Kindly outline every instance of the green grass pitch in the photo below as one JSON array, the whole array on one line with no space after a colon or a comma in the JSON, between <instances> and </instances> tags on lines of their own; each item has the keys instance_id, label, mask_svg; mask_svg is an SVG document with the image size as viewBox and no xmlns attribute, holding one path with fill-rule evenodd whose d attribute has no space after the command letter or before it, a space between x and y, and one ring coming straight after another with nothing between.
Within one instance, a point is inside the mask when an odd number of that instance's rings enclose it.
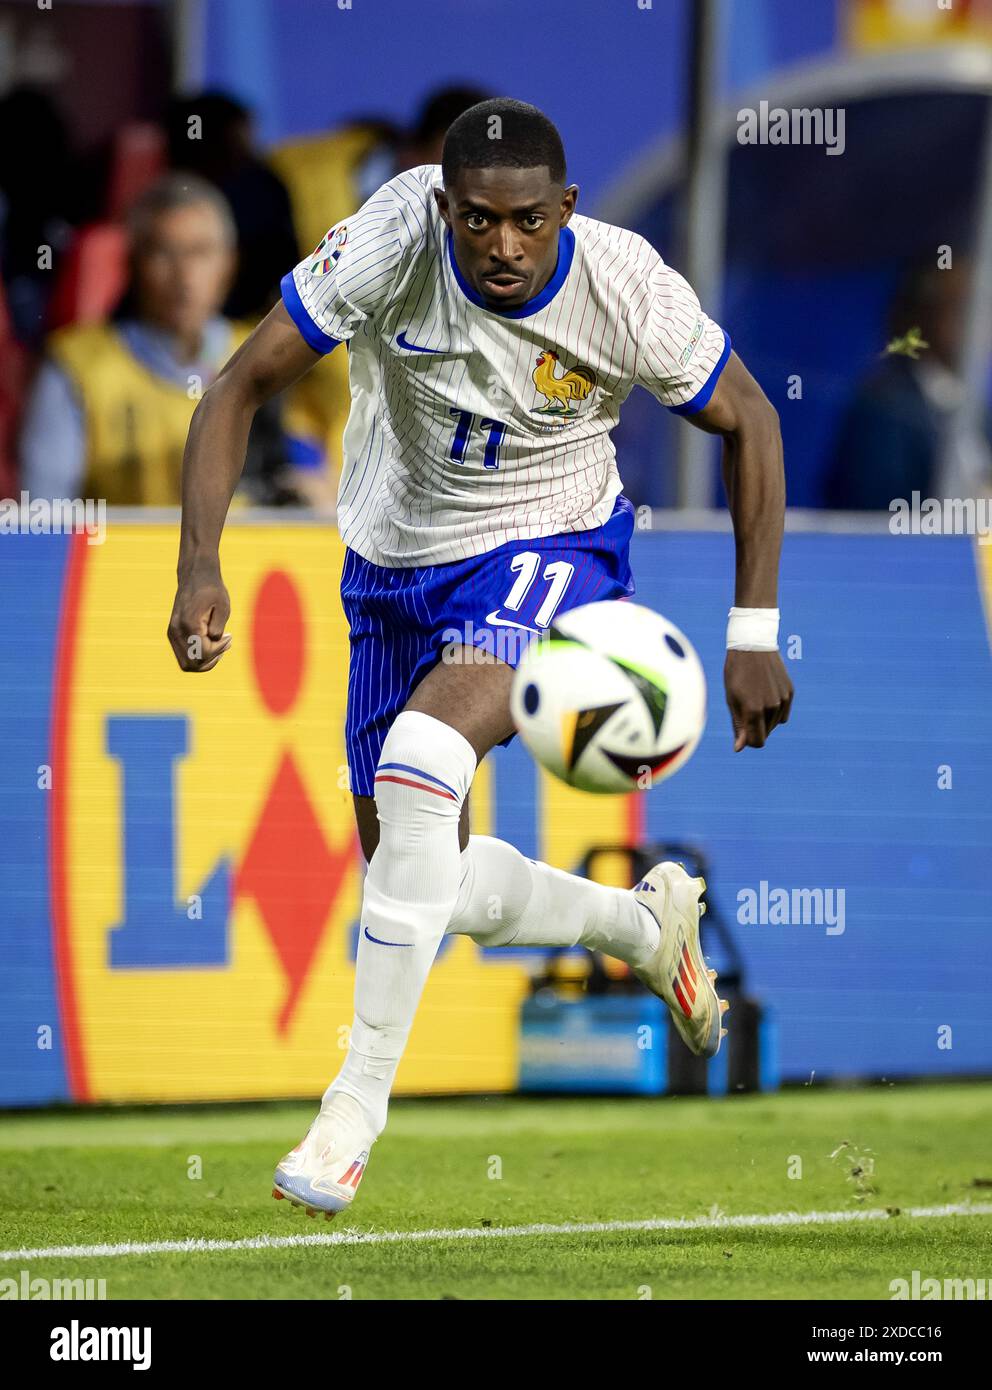
<instances>
[{"instance_id":1,"label":"green grass pitch","mask_svg":"<svg viewBox=\"0 0 992 1390\"><path fill-rule=\"evenodd\" d=\"M328 1223L270 1198L274 1163L305 1131L315 1108L301 1104L8 1114L0 1120L0 1156L5 1188L0 1227L0 1278L105 1279L107 1298L498 1299L888 1299L894 1278L992 1278L992 1084L897 1085L845 1091L809 1087L767 1096L618 1100L510 1098L396 1102L351 1211ZM320 1243L232 1249L9 1257L10 1251L200 1239L226 1241L288 1236L320 1237ZM879 1219L746 1227L719 1223L722 1216L885 1211ZM697 1228L504 1233L504 1228L667 1219L704 1219ZM913 1215L909 1209L984 1204L981 1215ZM387 1233L438 1232L425 1238L382 1239Z\"/></svg>"}]
</instances>

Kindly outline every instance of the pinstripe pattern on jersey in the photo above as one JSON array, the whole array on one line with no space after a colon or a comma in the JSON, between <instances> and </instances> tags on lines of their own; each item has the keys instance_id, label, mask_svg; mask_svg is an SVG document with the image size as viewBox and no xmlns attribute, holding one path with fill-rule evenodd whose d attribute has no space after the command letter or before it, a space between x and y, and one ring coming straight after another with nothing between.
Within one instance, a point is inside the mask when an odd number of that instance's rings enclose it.
<instances>
[{"instance_id":1,"label":"pinstripe pattern on jersey","mask_svg":"<svg viewBox=\"0 0 992 1390\"><path fill-rule=\"evenodd\" d=\"M620 496L608 521L594 530L510 542L484 554L448 564L417 567L380 566L347 549L340 590L349 627L351 651L345 737L353 793L373 796L376 774L402 774L402 766L377 762L389 727L421 679L441 658L443 649L457 640L484 641L488 649L514 667L530 639L528 630L537 627L536 615L549 590L542 574L547 565L564 559L574 571L555 614L594 601L632 596L634 589L627 553L635 514L629 499ZM518 610L502 607L517 577L510 562L524 550L540 554L535 581ZM501 630L491 625L490 615L519 626L519 644L500 642Z\"/></svg>"},{"instance_id":2,"label":"pinstripe pattern on jersey","mask_svg":"<svg viewBox=\"0 0 992 1390\"><path fill-rule=\"evenodd\" d=\"M311 274L312 256L295 268L292 281L302 311L318 333L348 341L352 408L344 439L344 463L338 497L338 524L348 547L375 564L399 568L443 564L485 553L511 541L595 530L607 520L621 487L611 435L628 392L639 383L680 414L702 409L730 352L729 338L701 309L691 288L641 236L582 216L570 219L566 273L515 317L472 301L459 281L433 190L442 180L438 166L420 166L388 182L347 222L347 240L327 273ZM536 413L545 400L533 381L537 358L548 350L557 353L559 374L580 366L595 375L595 386L568 420ZM498 468L485 467L485 421L503 425ZM462 458L451 458L454 430L467 413L474 420ZM405 351L399 336L427 351Z\"/></svg>"}]
</instances>

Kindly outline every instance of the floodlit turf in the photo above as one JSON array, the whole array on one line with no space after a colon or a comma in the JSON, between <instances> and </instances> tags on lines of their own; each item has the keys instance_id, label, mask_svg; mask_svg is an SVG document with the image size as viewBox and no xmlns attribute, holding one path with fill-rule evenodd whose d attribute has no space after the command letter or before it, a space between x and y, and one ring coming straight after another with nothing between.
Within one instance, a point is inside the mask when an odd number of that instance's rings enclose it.
<instances>
[{"instance_id":1,"label":"floodlit turf","mask_svg":"<svg viewBox=\"0 0 992 1390\"><path fill-rule=\"evenodd\" d=\"M992 1203L992 1085L945 1085L838 1091L810 1088L763 1097L618 1101L515 1099L394 1102L389 1129L377 1146L353 1209L333 1222L313 1220L270 1195L273 1164L303 1134L314 1109L297 1104L87 1113L6 1114L0 1121L0 1170L4 1175L0 1249L15 1249L172 1240L436 1230L821 1211L891 1210L882 1220L808 1226L568 1233L137 1255L17 1259L0 1262L0 1277L103 1278L112 1298L372 1298L549 1299L889 1298L893 1278L992 1278L992 1215L913 1218L907 1208Z\"/></svg>"}]
</instances>

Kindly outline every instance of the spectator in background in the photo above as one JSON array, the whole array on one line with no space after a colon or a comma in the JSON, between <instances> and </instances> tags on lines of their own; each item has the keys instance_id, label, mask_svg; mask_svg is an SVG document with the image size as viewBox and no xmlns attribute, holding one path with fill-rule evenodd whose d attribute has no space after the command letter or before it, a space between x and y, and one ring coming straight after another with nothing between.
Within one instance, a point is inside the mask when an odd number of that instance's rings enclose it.
<instances>
[{"instance_id":1,"label":"spectator in background","mask_svg":"<svg viewBox=\"0 0 992 1390\"><path fill-rule=\"evenodd\" d=\"M233 272L236 234L229 207L213 186L190 176L169 175L143 194L129 214L130 278L128 293L114 322L70 326L53 334L27 406L21 438L21 484L33 497L98 497L113 505L177 505L180 501L182 456L196 401L249 332L218 314ZM276 409L255 422L251 435L243 494L263 503L288 500L283 480L284 448Z\"/></svg>"},{"instance_id":2,"label":"spectator in background","mask_svg":"<svg viewBox=\"0 0 992 1390\"><path fill-rule=\"evenodd\" d=\"M228 201L236 224L239 258L224 310L229 317L261 318L278 299L280 278L300 259L289 197L285 184L254 149L251 114L247 107L224 93L209 91L173 101L167 116L168 153L170 168L189 171L214 184Z\"/></svg>"},{"instance_id":3,"label":"spectator in background","mask_svg":"<svg viewBox=\"0 0 992 1390\"><path fill-rule=\"evenodd\" d=\"M911 271L892 305L889 318L890 346L884 361L862 382L841 426L833 465L827 481L826 505L844 509L887 510L895 498L909 499L915 490L923 496L969 495L990 485L987 443L977 469L986 478L945 477L941 468L949 424L963 394L960 361L964 315L971 279L967 267L939 269L931 264Z\"/></svg>"},{"instance_id":4,"label":"spectator in background","mask_svg":"<svg viewBox=\"0 0 992 1390\"><path fill-rule=\"evenodd\" d=\"M53 281L53 267L81 210L76 161L72 158L66 126L52 98L44 92L19 87L0 100L0 264L9 312L15 334L21 342L35 347L42 337L45 309ZM47 265L39 266L39 247L51 247L52 259Z\"/></svg>"}]
</instances>

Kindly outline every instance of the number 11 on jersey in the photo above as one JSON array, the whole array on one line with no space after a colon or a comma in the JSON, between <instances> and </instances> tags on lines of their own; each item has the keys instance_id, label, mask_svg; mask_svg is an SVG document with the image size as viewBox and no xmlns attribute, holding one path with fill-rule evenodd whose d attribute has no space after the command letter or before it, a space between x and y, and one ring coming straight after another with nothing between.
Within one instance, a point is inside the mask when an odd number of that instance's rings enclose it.
<instances>
[{"instance_id":1,"label":"number 11 on jersey","mask_svg":"<svg viewBox=\"0 0 992 1390\"><path fill-rule=\"evenodd\" d=\"M450 407L449 414L457 419L457 423L449 454L450 458L458 463L463 463L475 422L473 413ZM497 469L499 465L499 452L507 426L502 422L484 417L480 423L482 429L488 431L483 458L483 466L488 469Z\"/></svg>"}]
</instances>

